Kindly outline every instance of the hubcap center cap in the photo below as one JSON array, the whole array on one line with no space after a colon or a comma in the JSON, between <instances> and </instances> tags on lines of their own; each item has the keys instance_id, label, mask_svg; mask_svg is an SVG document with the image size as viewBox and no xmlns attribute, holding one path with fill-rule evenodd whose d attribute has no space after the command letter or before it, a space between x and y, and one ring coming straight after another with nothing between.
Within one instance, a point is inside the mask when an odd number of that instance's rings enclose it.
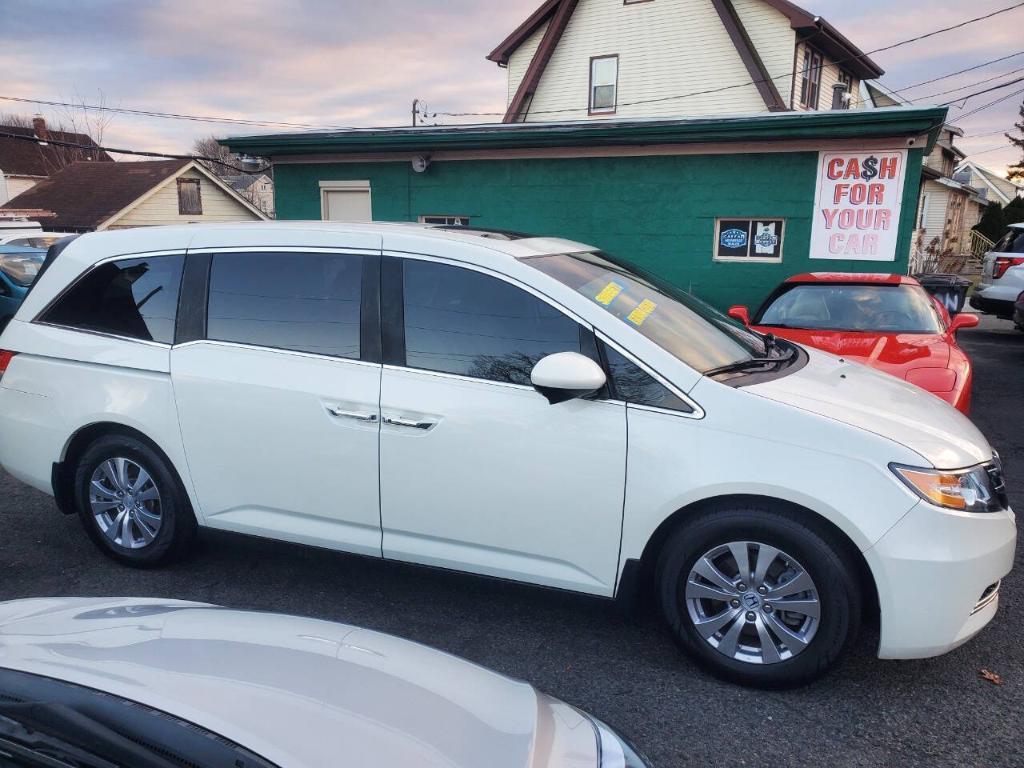
<instances>
[{"instance_id":1,"label":"hubcap center cap","mask_svg":"<svg viewBox=\"0 0 1024 768\"><path fill-rule=\"evenodd\" d=\"M760 595L753 591L748 591L741 596L741 601L744 607L749 610L755 610L761 607L762 603L762 599Z\"/></svg>"}]
</instances>

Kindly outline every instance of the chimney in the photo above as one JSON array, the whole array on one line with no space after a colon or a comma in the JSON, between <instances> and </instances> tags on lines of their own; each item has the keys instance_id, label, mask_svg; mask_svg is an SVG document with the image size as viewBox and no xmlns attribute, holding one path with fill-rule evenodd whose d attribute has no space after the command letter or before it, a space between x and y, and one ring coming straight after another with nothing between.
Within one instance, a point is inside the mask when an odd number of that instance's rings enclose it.
<instances>
[{"instance_id":1,"label":"chimney","mask_svg":"<svg viewBox=\"0 0 1024 768\"><path fill-rule=\"evenodd\" d=\"M833 85L833 92L831 110L845 109L849 109L850 94L848 92L848 85L842 82L838 82Z\"/></svg>"},{"instance_id":2,"label":"chimney","mask_svg":"<svg viewBox=\"0 0 1024 768\"><path fill-rule=\"evenodd\" d=\"M47 132L45 119L42 116L38 115L33 118L32 122L34 131L37 138L43 139L47 139Z\"/></svg>"}]
</instances>

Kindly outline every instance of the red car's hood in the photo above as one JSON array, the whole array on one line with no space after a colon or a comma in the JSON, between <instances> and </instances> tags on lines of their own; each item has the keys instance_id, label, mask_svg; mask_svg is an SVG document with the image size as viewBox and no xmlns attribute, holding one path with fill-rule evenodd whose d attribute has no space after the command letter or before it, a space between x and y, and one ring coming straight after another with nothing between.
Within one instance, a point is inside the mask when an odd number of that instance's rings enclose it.
<instances>
[{"instance_id":1,"label":"red car's hood","mask_svg":"<svg viewBox=\"0 0 1024 768\"><path fill-rule=\"evenodd\" d=\"M753 326L760 333L772 333L779 337L820 349L838 356L868 365L905 379L908 370L918 368L946 368L950 359L950 347L946 337L940 334L914 334L790 329L765 326Z\"/></svg>"}]
</instances>

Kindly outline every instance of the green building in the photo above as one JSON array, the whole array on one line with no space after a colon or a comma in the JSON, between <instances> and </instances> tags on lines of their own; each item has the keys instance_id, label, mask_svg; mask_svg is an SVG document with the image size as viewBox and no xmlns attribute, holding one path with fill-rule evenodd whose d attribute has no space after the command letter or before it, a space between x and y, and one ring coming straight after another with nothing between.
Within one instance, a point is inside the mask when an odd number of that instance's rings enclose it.
<instances>
[{"instance_id":1,"label":"green building","mask_svg":"<svg viewBox=\"0 0 1024 768\"><path fill-rule=\"evenodd\" d=\"M785 277L805 271L907 272L924 154L931 150L946 116L945 108L900 108L791 112L726 117L373 129L234 137L223 141L232 151L269 158L273 165L277 216L281 219L372 220L459 224L553 236L586 242L629 259L722 307L735 303L756 304Z\"/></svg>"}]
</instances>

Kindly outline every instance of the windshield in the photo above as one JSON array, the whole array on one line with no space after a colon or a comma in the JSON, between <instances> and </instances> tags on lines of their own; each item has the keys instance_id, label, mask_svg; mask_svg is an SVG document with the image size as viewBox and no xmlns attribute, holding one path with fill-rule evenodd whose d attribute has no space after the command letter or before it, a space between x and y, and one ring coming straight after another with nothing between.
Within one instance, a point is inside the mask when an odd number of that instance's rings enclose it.
<instances>
[{"instance_id":1,"label":"windshield","mask_svg":"<svg viewBox=\"0 0 1024 768\"><path fill-rule=\"evenodd\" d=\"M525 257L522 261L578 292L694 369L703 373L768 353L763 339L692 295L681 291L634 267L628 266L601 252Z\"/></svg>"},{"instance_id":2,"label":"windshield","mask_svg":"<svg viewBox=\"0 0 1024 768\"><path fill-rule=\"evenodd\" d=\"M942 333L944 329L931 297L922 287L914 285L796 284L772 300L754 324L784 328L847 331L902 333Z\"/></svg>"},{"instance_id":3,"label":"windshield","mask_svg":"<svg viewBox=\"0 0 1024 768\"><path fill-rule=\"evenodd\" d=\"M0 253L0 269L16 284L22 287L30 286L39 272L45 258L45 250L8 253Z\"/></svg>"}]
</instances>

